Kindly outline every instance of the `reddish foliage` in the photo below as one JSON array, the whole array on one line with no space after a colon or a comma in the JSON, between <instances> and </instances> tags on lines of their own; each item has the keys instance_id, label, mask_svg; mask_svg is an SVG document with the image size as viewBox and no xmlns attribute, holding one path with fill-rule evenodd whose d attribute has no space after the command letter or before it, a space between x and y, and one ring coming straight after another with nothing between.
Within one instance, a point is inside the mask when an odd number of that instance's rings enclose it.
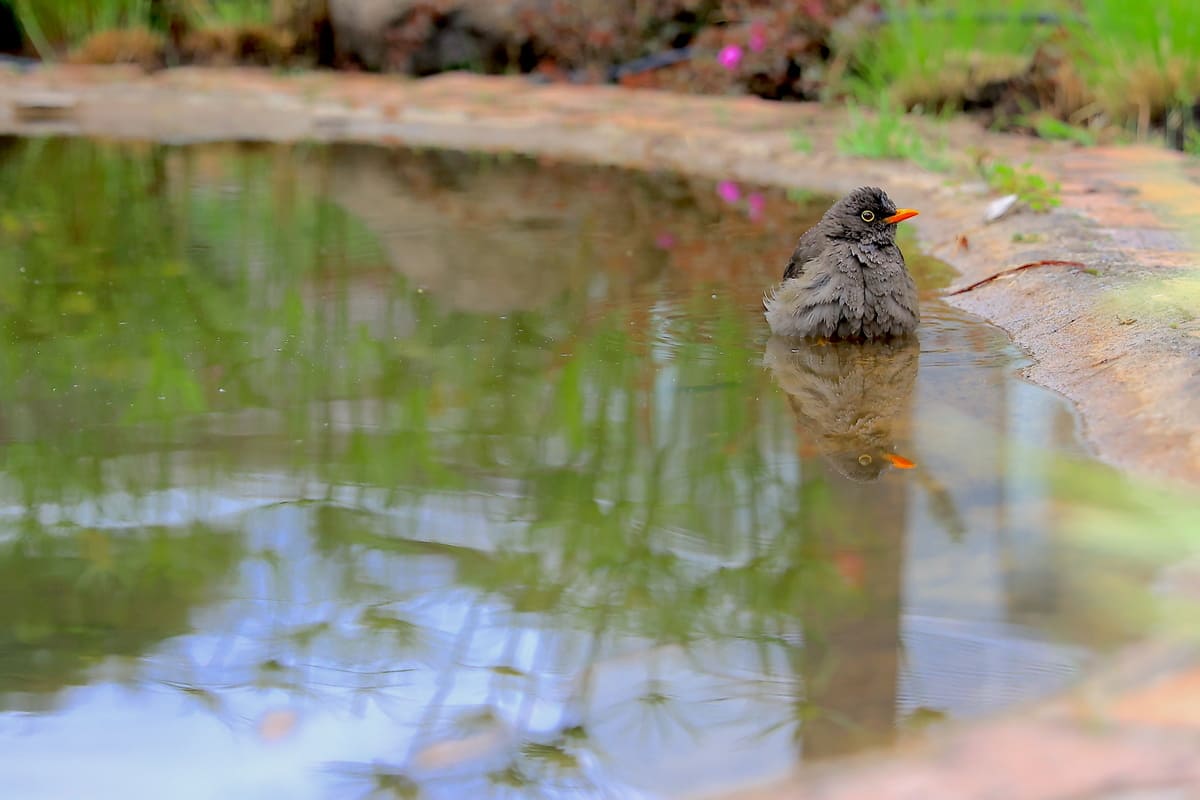
<instances>
[{"instance_id":1,"label":"reddish foliage","mask_svg":"<svg viewBox=\"0 0 1200 800\"><path fill-rule=\"evenodd\" d=\"M418 74L454 66L491 71L518 70L543 74L550 79L594 80L615 77L627 85L654 86L694 92L746 92L767 97L814 98L819 84L820 66L828 57L831 25L858 3L854 0L486 0L417 0L388 30L385 68ZM480 64L438 64L421 55L447 49L441 41L471 39ZM690 48L690 57L673 63L655 57L679 48ZM742 58L718 62L718 52L731 46L741 49Z\"/></svg>"},{"instance_id":2,"label":"reddish foliage","mask_svg":"<svg viewBox=\"0 0 1200 800\"><path fill-rule=\"evenodd\" d=\"M677 65L622 78L625 84L656 86L694 92L747 92L761 96L806 98L816 96L820 65L828 56L831 25L857 3L853 0L654 0L640 3L624 2L570 3L542 0L517 0L523 7L516 36L534 47L543 58L567 69L612 65L679 47L691 47L693 57ZM729 45L739 47L743 56L733 64L718 62L718 54Z\"/></svg>"}]
</instances>

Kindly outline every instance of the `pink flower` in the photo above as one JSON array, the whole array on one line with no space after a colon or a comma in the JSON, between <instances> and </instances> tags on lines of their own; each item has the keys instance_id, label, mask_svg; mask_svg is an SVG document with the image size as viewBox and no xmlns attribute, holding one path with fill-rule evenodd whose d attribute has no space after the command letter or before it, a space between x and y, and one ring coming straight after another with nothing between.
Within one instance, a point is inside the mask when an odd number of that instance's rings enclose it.
<instances>
[{"instance_id":1,"label":"pink flower","mask_svg":"<svg viewBox=\"0 0 1200 800\"><path fill-rule=\"evenodd\" d=\"M749 47L752 52L759 53L766 49L767 44L766 29L764 24L760 22L756 22L751 25L749 36Z\"/></svg>"},{"instance_id":2,"label":"pink flower","mask_svg":"<svg viewBox=\"0 0 1200 800\"><path fill-rule=\"evenodd\" d=\"M724 47L720 50L717 57L718 63L726 69L732 71L737 69L741 62L744 54L740 46L731 44Z\"/></svg>"},{"instance_id":3,"label":"pink flower","mask_svg":"<svg viewBox=\"0 0 1200 800\"><path fill-rule=\"evenodd\" d=\"M752 193L747 196L748 216L752 221L758 221L762 219L765 213L766 205L766 199L761 193Z\"/></svg>"},{"instance_id":4,"label":"pink flower","mask_svg":"<svg viewBox=\"0 0 1200 800\"><path fill-rule=\"evenodd\" d=\"M676 245L676 237L670 232L665 231L658 234L655 241L655 244L658 249L665 250L670 250Z\"/></svg>"},{"instance_id":5,"label":"pink flower","mask_svg":"<svg viewBox=\"0 0 1200 800\"><path fill-rule=\"evenodd\" d=\"M726 203L733 204L738 202L741 197L741 191L739 186L735 183L731 181L721 181L717 186L717 193Z\"/></svg>"}]
</instances>

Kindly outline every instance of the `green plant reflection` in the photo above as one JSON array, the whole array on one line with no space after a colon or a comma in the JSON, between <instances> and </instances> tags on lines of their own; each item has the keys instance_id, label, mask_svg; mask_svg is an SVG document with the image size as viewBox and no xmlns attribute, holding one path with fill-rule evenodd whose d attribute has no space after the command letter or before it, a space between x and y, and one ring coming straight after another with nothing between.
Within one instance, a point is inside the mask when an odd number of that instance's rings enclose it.
<instances>
[{"instance_id":1,"label":"green plant reflection","mask_svg":"<svg viewBox=\"0 0 1200 800\"><path fill-rule=\"evenodd\" d=\"M820 197L799 206L777 193L718 192L704 181L463 154L361 148L116 146L53 139L6 143L0 153L0 460L6 516L0 559L4 627L0 671L5 709L56 708L65 725L88 716L106 682L128 687L148 704L116 765L136 771L137 737L179 737L200 710L248 741L347 741L369 729L357 752L321 744L295 753L295 774L320 773L335 796L509 796L686 792L775 771L797 758L818 759L882 743L924 720L976 714L1064 686L1098 646L1122 641L1141 615L1105 627L1102 596L1089 587L1089 560L1055 538L1061 519L1046 451L1074 449L1074 421L1058 400L1012 379L1018 357L995 331L932 303L920 344L850 348L765 340L757 304L793 238L824 206ZM913 258L927 288L946 281L944 266ZM1073 578L1043 567L1070 552ZM6 743L53 749L50 733ZM1132 588L1146 576L1102 568ZM0 767L21 770L18 749Z\"/></svg>"}]
</instances>

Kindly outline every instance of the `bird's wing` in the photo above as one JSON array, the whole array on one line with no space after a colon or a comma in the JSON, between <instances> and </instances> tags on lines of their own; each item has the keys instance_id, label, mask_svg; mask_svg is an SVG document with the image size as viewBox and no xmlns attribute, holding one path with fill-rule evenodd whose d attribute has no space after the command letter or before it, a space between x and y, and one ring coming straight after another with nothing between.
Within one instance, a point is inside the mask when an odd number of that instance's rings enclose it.
<instances>
[{"instance_id":1,"label":"bird's wing","mask_svg":"<svg viewBox=\"0 0 1200 800\"><path fill-rule=\"evenodd\" d=\"M821 255L825 239L814 227L805 232L801 237L785 269L782 279L786 280L797 277L802 274L805 264Z\"/></svg>"}]
</instances>

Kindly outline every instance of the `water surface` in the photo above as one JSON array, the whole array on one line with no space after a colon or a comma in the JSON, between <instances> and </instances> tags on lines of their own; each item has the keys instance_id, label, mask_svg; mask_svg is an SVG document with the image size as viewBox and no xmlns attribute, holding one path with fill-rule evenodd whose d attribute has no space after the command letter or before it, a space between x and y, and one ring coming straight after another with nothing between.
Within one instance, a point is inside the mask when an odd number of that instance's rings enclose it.
<instances>
[{"instance_id":1,"label":"water surface","mask_svg":"<svg viewBox=\"0 0 1200 800\"><path fill-rule=\"evenodd\" d=\"M919 345L799 345L768 339L758 304L795 240L829 200L684 179L462 154L358 148L117 146L56 139L0 143L0 779L5 798L682 797L765 780L805 764L908 737L946 719L984 715L1062 689L1142 619L1111 590L1116 580L1137 582L1149 569L1086 557L1063 535L1087 470L1073 414L1063 401L1016 378L1024 359L999 331L936 301L949 273L937 262L910 257L928 293Z\"/></svg>"}]
</instances>

